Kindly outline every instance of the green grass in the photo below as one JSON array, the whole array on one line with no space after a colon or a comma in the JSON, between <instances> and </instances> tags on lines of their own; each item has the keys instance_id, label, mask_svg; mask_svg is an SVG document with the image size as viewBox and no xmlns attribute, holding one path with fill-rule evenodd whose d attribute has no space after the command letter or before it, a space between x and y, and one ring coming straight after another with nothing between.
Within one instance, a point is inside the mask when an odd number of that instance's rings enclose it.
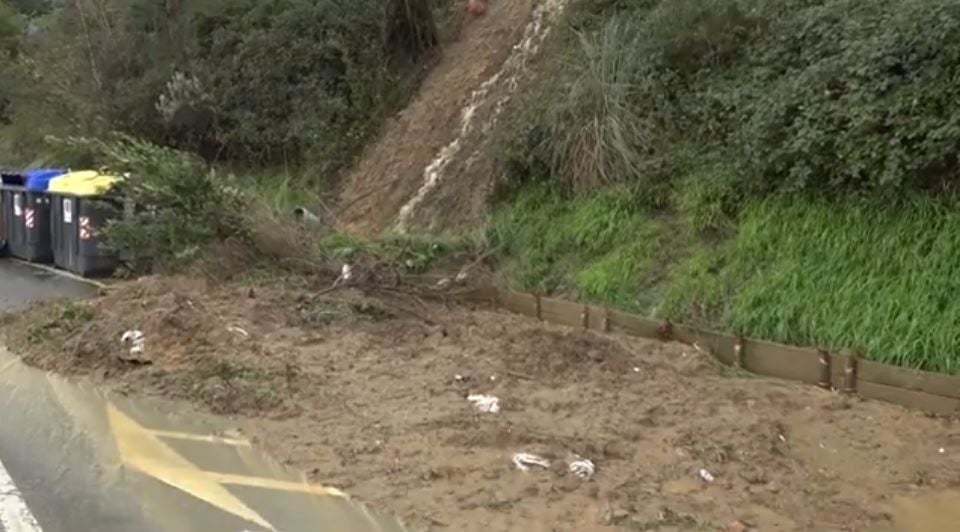
<instances>
[{"instance_id":1,"label":"green grass","mask_svg":"<svg viewBox=\"0 0 960 532\"><path fill-rule=\"evenodd\" d=\"M860 350L872 359L900 365L950 373L960 372L960 246L960 212L939 202L917 199L881 202L842 203L795 199L762 201L747 208L734 238L717 248L702 250L676 268L661 311L675 320L721 327L751 336L800 345L813 345Z\"/></svg>"},{"instance_id":2,"label":"green grass","mask_svg":"<svg viewBox=\"0 0 960 532\"><path fill-rule=\"evenodd\" d=\"M960 374L960 215L949 203L925 199L834 201L793 198L780 198L748 204L737 220L729 219L728 237L713 245L698 236L688 213L679 210L670 218L650 215L648 210L634 205L630 190L616 189L587 197L563 198L541 186L526 188L495 212L488 233L503 281L512 288L603 303L633 312L660 315L678 321L791 344L854 349L875 360L914 368Z\"/></svg>"},{"instance_id":3,"label":"green grass","mask_svg":"<svg viewBox=\"0 0 960 532\"><path fill-rule=\"evenodd\" d=\"M453 258L473 257L479 253L481 247L479 243L469 238L434 236L425 236L383 235L376 238L362 238L343 233L333 233L322 240L317 251L323 256L336 258L348 263L356 261L372 260L394 265L409 273L424 273L444 260Z\"/></svg>"},{"instance_id":4,"label":"green grass","mask_svg":"<svg viewBox=\"0 0 960 532\"><path fill-rule=\"evenodd\" d=\"M552 193L543 187L533 187L519 193L512 202L503 205L494 215L488 234L489 241L496 249L502 278L513 288L544 293L569 294L635 311L647 311L654 303L656 265L663 253L664 237L667 228L664 223L649 216L633 202L634 195L628 190L615 188L601 194L578 199L567 199Z\"/></svg>"}]
</instances>

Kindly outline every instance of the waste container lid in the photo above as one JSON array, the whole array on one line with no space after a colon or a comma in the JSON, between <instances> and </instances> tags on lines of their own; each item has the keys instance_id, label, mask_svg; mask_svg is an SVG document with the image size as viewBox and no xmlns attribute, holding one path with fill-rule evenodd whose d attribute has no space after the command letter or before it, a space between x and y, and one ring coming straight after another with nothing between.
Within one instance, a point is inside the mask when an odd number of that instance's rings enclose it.
<instances>
[{"instance_id":1,"label":"waste container lid","mask_svg":"<svg viewBox=\"0 0 960 532\"><path fill-rule=\"evenodd\" d=\"M57 177L50 181L48 191L56 193L62 193L80 196L92 196L104 194L118 182L122 179L119 177L94 171L78 171L65 174Z\"/></svg>"},{"instance_id":2,"label":"waste container lid","mask_svg":"<svg viewBox=\"0 0 960 532\"><path fill-rule=\"evenodd\" d=\"M0 175L0 182L4 185L20 187L24 186L25 178L23 174L16 172L5 172Z\"/></svg>"},{"instance_id":3,"label":"waste container lid","mask_svg":"<svg viewBox=\"0 0 960 532\"><path fill-rule=\"evenodd\" d=\"M66 169L31 169L23 172L25 188L32 191L46 191L51 180L66 173Z\"/></svg>"}]
</instances>

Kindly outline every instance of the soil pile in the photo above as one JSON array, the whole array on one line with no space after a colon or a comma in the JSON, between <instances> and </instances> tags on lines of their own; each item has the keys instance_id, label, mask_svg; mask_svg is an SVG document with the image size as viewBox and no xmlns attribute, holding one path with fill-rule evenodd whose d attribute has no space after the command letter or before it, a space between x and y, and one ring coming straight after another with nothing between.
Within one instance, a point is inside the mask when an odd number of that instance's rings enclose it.
<instances>
[{"instance_id":1,"label":"soil pile","mask_svg":"<svg viewBox=\"0 0 960 532\"><path fill-rule=\"evenodd\" d=\"M813 388L739 374L689 347L557 328L521 317L409 299L373 299L351 291L320 294L323 288L291 283L281 287L150 278L121 286L94 301L37 308L4 321L3 331L29 362L43 368L87 376L115 389L185 399L213 411L243 415L259 442L280 459L422 529L466 531L721 530L734 520L758 530L801 531L879 530L889 525L888 504L893 498L951 489L960 477L960 431L954 419L938 419ZM549 461L551 467L517 471L511 460L518 452L534 453ZM481 413L466 396L483 393L499 398L500 412ZM597 470L591 479L580 479L567 469L577 457L592 460ZM131 356L131 346L119 340L132 327L143 332L143 355Z\"/></svg>"}]
</instances>

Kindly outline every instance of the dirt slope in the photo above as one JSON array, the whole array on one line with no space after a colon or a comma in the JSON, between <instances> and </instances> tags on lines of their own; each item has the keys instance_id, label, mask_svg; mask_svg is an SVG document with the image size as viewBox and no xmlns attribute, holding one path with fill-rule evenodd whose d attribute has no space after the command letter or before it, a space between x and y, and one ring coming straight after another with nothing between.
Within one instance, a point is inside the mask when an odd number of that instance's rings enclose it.
<instances>
[{"instance_id":1,"label":"dirt slope","mask_svg":"<svg viewBox=\"0 0 960 532\"><path fill-rule=\"evenodd\" d=\"M319 296L312 285L217 285L195 280L150 278L121 286L92 302L41 308L7 317L0 326L29 362L45 369L83 375L116 390L186 400L217 412L243 416L259 442L280 459L422 529L461 532L647 530L745 530L725 526L738 519L756 531L835 532L891 530L895 509L925 494L950 494L960 478L960 426L955 419L936 419L885 404L863 401L810 387L739 374L688 347L552 327L527 318L409 300L368 300L343 291ZM516 452L538 453L552 462L551 468L519 472L510 462ZM503 410L495 414L481 414L465 399L470 392L499 396ZM131 359L119 335L135 327L145 334L144 358ZM567 471L567 462L574 453L596 462L596 476L583 481ZM897 528L902 531L950 530L954 528Z\"/></svg>"},{"instance_id":2,"label":"dirt slope","mask_svg":"<svg viewBox=\"0 0 960 532\"><path fill-rule=\"evenodd\" d=\"M464 28L459 40L445 49L442 60L427 77L414 101L403 112L386 123L379 139L365 150L357 166L349 175L341 199L342 208L341 219L346 229L354 232L371 233L384 229L392 224L403 206L409 202L423 185L425 171L438 154L456 138L461 131L463 110L469 104L472 94L500 70L523 33L532 12L533 0L491 0L488 13L484 16L471 19Z\"/></svg>"}]
</instances>

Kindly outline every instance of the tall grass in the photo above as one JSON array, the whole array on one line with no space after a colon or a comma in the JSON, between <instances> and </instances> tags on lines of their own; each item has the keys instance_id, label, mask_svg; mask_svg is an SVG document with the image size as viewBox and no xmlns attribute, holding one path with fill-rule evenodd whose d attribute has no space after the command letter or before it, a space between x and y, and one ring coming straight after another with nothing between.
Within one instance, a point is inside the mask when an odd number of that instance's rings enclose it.
<instances>
[{"instance_id":1,"label":"tall grass","mask_svg":"<svg viewBox=\"0 0 960 532\"><path fill-rule=\"evenodd\" d=\"M543 293L568 294L636 311L647 311L653 304L657 267L665 244L663 223L652 218L634 204L630 190L615 188L602 193L576 198L565 198L549 191L546 187L532 187L520 193L513 202L505 205L495 213L488 232L488 239L498 254L500 275L513 288Z\"/></svg>"},{"instance_id":2,"label":"tall grass","mask_svg":"<svg viewBox=\"0 0 960 532\"><path fill-rule=\"evenodd\" d=\"M679 267L664 300L663 313L675 319L722 327L752 336L796 344L856 349L876 360L923 369L953 373L960 371L960 276L956 275L960 264L960 212L932 199L914 199L891 202L838 203L819 200L779 199L758 203L748 208L736 237L719 249L705 250Z\"/></svg>"},{"instance_id":3,"label":"tall grass","mask_svg":"<svg viewBox=\"0 0 960 532\"><path fill-rule=\"evenodd\" d=\"M637 52L642 38L634 25L628 21L615 20L605 25L597 34L579 34L581 59L572 65L574 75L554 109L551 119L552 161L554 175L565 176L577 190L591 190L643 174L649 162L645 153L654 140L654 127L634 103L636 77L645 58Z\"/></svg>"}]
</instances>

